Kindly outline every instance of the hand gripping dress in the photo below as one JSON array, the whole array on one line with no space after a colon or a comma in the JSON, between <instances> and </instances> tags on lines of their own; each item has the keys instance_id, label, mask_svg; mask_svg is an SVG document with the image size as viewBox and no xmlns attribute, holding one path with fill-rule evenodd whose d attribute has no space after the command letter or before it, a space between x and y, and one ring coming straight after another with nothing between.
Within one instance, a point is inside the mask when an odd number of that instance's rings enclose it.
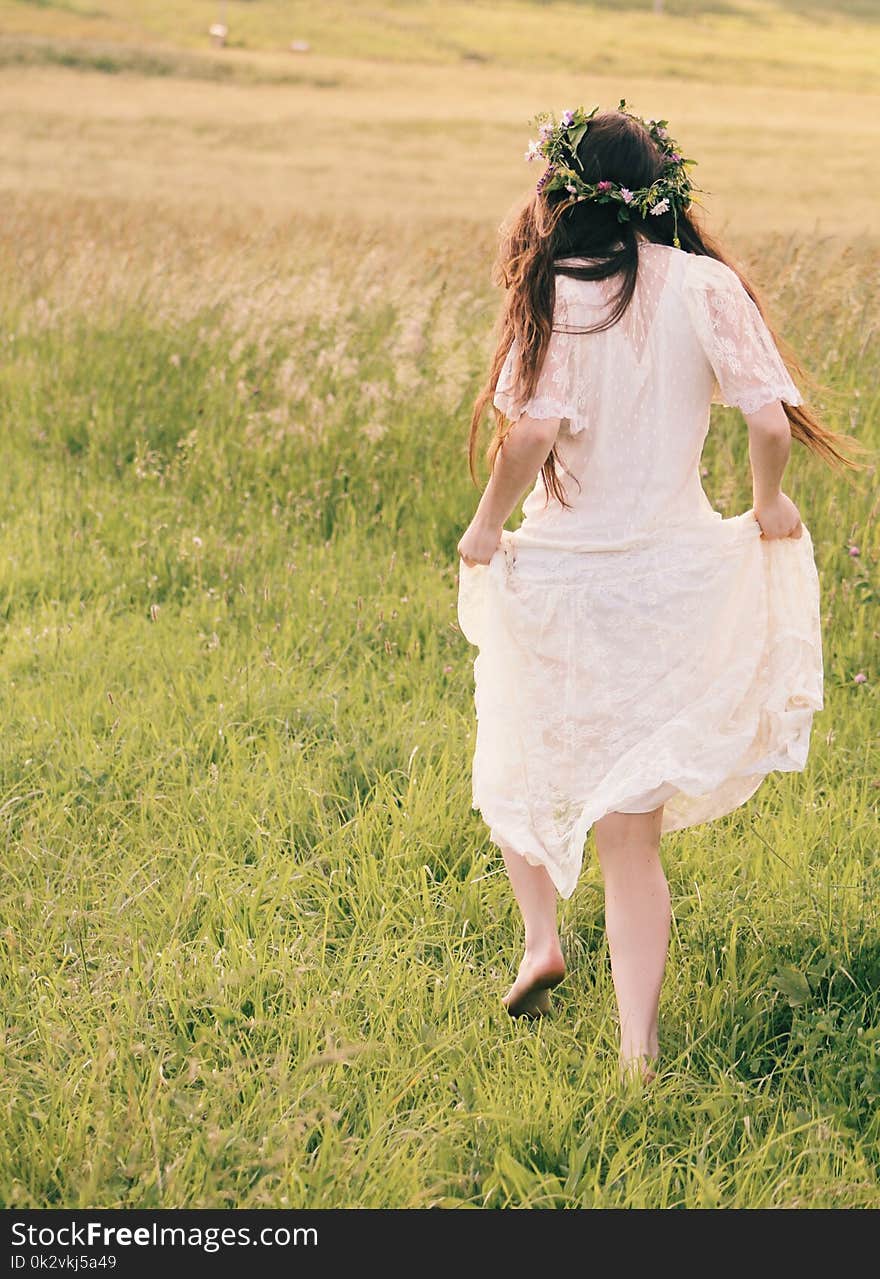
<instances>
[{"instance_id":1,"label":"hand gripping dress","mask_svg":"<svg viewBox=\"0 0 880 1279\"><path fill-rule=\"evenodd\" d=\"M605 332L585 335L563 331L593 323L604 313L616 281L583 281L557 274L554 329L535 393L525 404L516 401L516 342L500 374L494 402L513 421L522 414L563 420L556 443L569 510L546 494L541 474L525 500L520 528L505 531L488 565L459 563L457 615L461 632L474 647L476 739L472 768L472 805L488 824L491 841L545 867L561 897L570 897L577 882L591 824L610 811L644 812L663 804L661 833L707 822L745 803L769 771L800 771L806 762L814 712L823 707L823 669L818 576L808 527L798 539L764 539L752 509L728 519L712 508L700 482L700 461L713 399L750 413L775 400L803 403L759 313L731 268L709 258L641 240L636 293L622 320Z\"/></svg>"}]
</instances>

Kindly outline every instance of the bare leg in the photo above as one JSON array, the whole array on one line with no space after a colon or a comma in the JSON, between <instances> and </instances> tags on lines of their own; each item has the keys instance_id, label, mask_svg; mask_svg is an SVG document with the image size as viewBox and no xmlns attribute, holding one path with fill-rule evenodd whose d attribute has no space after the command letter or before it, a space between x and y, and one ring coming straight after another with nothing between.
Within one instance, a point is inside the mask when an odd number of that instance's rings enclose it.
<instances>
[{"instance_id":1,"label":"bare leg","mask_svg":"<svg viewBox=\"0 0 880 1279\"><path fill-rule=\"evenodd\" d=\"M647 1061L658 1056L658 1006L668 946L670 926L670 894L659 856L660 830L663 805L648 813L608 813L594 824L597 850L605 884L605 913L612 972L620 1020L620 1062L623 1073L641 1070L644 1079L654 1078Z\"/></svg>"},{"instance_id":2,"label":"bare leg","mask_svg":"<svg viewBox=\"0 0 880 1279\"><path fill-rule=\"evenodd\" d=\"M564 979L565 967L556 924L556 890L545 869L528 863L522 856L505 848L503 854L513 890L522 914L525 926L525 952L515 982L502 1001L512 1016L538 1016L549 1011L549 989Z\"/></svg>"}]
</instances>

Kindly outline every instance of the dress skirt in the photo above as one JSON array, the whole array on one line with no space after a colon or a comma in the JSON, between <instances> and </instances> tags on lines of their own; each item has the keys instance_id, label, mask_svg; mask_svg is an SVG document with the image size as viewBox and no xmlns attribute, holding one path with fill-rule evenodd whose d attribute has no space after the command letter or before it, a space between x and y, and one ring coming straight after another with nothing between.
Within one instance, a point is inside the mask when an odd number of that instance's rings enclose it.
<instances>
[{"instance_id":1,"label":"dress skirt","mask_svg":"<svg viewBox=\"0 0 880 1279\"><path fill-rule=\"evenodd\" d=\"M517 533L505 531L489 565L459 565L458 622L463 635L478 651L473 664L476 738L472 767L472 803L489 827L492 842L546 868L560 896L568 898L577 884L587 835L594 822L610 811L645 812L663 804L661 833L722 817L749 799L769 771L801 771L807 760L813 715L824 706L819 584L810 532L802 525L802 537L766 540L751 510L737 516L666 529L622 549L576 551L517 542Z\"/></svg>"}]
</instances>

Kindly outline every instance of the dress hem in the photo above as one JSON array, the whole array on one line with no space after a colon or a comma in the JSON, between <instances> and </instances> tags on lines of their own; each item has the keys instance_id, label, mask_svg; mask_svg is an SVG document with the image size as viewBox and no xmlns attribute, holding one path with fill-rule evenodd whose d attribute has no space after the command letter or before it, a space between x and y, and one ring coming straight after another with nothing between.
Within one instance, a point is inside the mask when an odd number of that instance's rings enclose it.
<instances>
[{"instance_id":1,"label":"dress hem","mask_svg":"<svg viewBox=\"0 0 880 1279\"><path fill-rule=\"evenodd\" d=\"M807 761L800 753L774 763L768 767L739 775L745 787L730 804L681 820L666 820L669 802L680 796L696 799L711 795L717 788L717 784L700 790L688 790L665 776L641 789L646 793L668 783L675 788L673 793L664 803L664 817L661 823L660 836L707 824L728 815L749 801L770 774L775 772L786 773L803 771ZM625 796L608 803L584 825L580 857L575 873L566 872L546 852L526 826L513 838L502 837L498 832L498 828L489 824L489 840L501 851L507 850L519 854L529 864L546 870L560 897L567 899L572 896L577 886L583 866L583 855L589 833L595 823L610 813L620 811L615 805L628 802ZM471 809L484 816L480 803L472 802ZM724 780L730 781L735 774L728 774Z\"/></svg>"},{"instance_id":2,"label":"dress hem","mask_svg":"<svg viewBox=\"0 0 880 1279\"><path fill-rule=\"evenodd\" d=\"M572 808L562 830L547 792L534 777L521 796L507 784L526 748L510 744L509 718L498 720L509 736L480 737L474 757L471 808L483 815L493 845L521 854L530 865L544 866L561 898L571 897L580 876L588 833L597 820L663 788L674 788L664 803L660 835L704 824L733 812L753 795L769 772L802 772L807 762L814 713L823 708L822 649L817 576L809 531L804 527L801 539L763 540L751 513L723 522L734 534L734 547L744 538L744 571L748 571L749 555L758 554L752 631L766 627L766 641L743 654L730 643L723 651L739 661L735 682L716 686L709 680L696 688L694 701L685 701L591 778L592 785L573 787L566 799ZM458 619L465 636L481 650L474 663L478 689L483 689L483 667L497 635L507 637L499 607L525 590L513 570L509 598L506 586L515 555L508 535L479 577L464 575ZM487 673L483 700L477 703L477 720L494 727L496 714L507 715L503 692L489 689ZM581 778L589 778L588 763L578 765ZM500 769L498 751L508 767L507 778ZM528 794L533 793L538 806L533 813Z\"/></svg>"}]
</instances>

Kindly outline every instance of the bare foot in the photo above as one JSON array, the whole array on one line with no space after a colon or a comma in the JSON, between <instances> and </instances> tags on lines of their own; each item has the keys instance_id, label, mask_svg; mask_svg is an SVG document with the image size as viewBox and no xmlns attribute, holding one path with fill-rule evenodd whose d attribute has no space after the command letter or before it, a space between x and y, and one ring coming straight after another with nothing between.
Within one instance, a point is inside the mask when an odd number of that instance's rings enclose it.
<instances>
[{"instance_id":1,"label":"bare foot","mask_svg":"<svg viewBox=\"0 0 880 1279\"><path fill-rule=\"evenodd\" d=\"M502 1001L511 1016L541 1017L550 1011L549 991L563 980L566 972L564 958L558 945L552 949L538 953L527 951L521 961L516 980Z\"/></svg>"},{"instance_id":2,"label":"bare foot","mask_svg":"<svg viewBox=\"0 0 880 1279\"><path fill-rule=\"evenodd\" d=\"M641 1054L628 1058L621 1057L619 1064L621 1080L625 1082L633 1082L637 1080L644 1084L650 1084L657 1078L657 1072L654 1068L658 1060L658 1053L651 1054Z\"/></svg>"}]
</instances>

